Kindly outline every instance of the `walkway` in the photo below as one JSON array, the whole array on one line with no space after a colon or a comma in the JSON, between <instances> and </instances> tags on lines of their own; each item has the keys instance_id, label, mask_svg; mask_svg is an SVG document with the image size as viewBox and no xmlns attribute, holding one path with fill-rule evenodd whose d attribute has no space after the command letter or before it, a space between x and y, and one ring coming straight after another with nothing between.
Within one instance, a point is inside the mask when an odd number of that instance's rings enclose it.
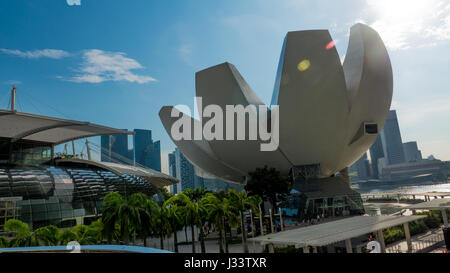
<instances>
[{"instance_id":1,"label":"walkway","mask_svg":"<svg viewBox=\"0 0 450 273\"><path fill-rule=\"evenodd\" d=\"M444 239L443 235L442 226L441 228L437 228L429 231L423 234L419 234L411 237L412 244L412 248L414 253L422 252L427 253L433 252L436 248L438 249L442 248L442 250L445 249ZM402 241L388 245L386 249L387 253L408 253L406 240L402 240ZM441 247L444 246L444 248Z\"/></svg>"}]
</instances>

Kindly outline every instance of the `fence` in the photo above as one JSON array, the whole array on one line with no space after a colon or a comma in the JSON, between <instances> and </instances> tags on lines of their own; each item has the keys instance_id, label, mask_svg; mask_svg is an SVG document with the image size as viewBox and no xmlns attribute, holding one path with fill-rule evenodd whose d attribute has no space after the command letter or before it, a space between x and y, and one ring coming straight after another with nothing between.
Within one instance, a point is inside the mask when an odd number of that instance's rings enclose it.
<instances>
[{"instance_id":1,"label":"fence","mask_svg":"<svg viewBox=\"0 0 450 273\"><path fill-rule=\"evenodd\" d=\"M440 234L435 234L419 240L414 242L412 242L412 253L418 253L422 252L426 249L433 247L440 243L444 242L444 238L443 234L438 233ZM403 253L407 252L407 249L402 248L403 243L400 243L393 246L386 248L386 252L389 253ZM406 248L406 244L403 246Z\"/></svg>"}]
</instances>

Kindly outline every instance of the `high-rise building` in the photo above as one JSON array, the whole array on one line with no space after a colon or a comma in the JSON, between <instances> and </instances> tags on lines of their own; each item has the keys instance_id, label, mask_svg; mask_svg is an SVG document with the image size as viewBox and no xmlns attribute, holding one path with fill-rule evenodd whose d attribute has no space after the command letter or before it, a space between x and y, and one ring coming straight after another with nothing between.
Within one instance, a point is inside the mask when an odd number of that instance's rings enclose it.
<instances>
[{"instance_id":1,"label":"high-rise building","mask_svg":"<svg viewBox=\"0 0 450 273\"><path fill-rule=\"evenodd\" d=\"M111 136L109 135L102 135L101 138L101 161L104 162L111 162Z\"/></svg>"},{"instance_id":2,"label":"high-rise building","mask_svg":"<svg viewBox=\"0 0 450 273\"><path fill-rule=\"evenodd\" d=\"M111 156L111 160L114 162L125 164L132 165L134 164L133 159L131 156L132 152L129 151L128 144L128 135L122 135L111 135L110 138Z\"/></svg>"},{"instance_id":3,"label":"high-rise building","mask_svg":"<svg viewBox=\"0 0 450 273\"><path fill-rule=\"evenodd\" d=\"M374 178L379 179L378 166L378 161L380 158L384 158L383 143L382 144L381 133L377 138L373 145L370 148L370 153L372 168L372 174Z\"/></svg>"},{"instance_id":4,"label":"high-rise building","mask_svg":"<svg viewBox=\"0 0 450 273\"><path fill-rule=\"evenodd\" d=\"M404 152L405 154L405 158L406 162L411 162L423 160L422 159L421 151L418 148L417 142L416 141L412 141L412 142L403 143Z\"/></svg>"},{"instance_id":5,"label":"high-rise building","mask_svg":"<svg viewBox=\"0 0 450 273\"><path fill-rule=\"evenodd\" d=\"M161 171L161 160L160 145L160 141L153 142L151 130L137 129L134 130L135 134L133 139L134 143L134 155L136 163L152 169L157 171Z\"/></svg>"},{"instance_id":6,"label":"high-rise building","mask_svg":"<svg viewBox=\"0 0 450 273\"><path fill-rule=\"evenodd\" d=\"M106 162L113 162L130 165L134 165L134 150L128 148L128 135L102 135L101 138L101 161Z\"/></svg>"},{"instance_id":7,"label":"high-rise building","mask_svg":"<svg viewBox=\"0 0 450 273\"><path fill-rule=\"evenodd\" d=\"M175 177L181 181L176 184L170 186L171 193L175 194L179 193L188 188L195 189L200 187L212 191L218 191L223 190L234 189L238 191L243 190L244 186L240 185L231 184L205 172L193 164L176 148L174 152L168 155L169 168L169 172L171 176Z\"/></svg>"},{"instance_id":8,"label":"high-rise building","mask_svg":"<svg viewBox=\"0 0 450 273\"><path fill-rule=\"evenodd\" d=\"M181 181L176 184L170 186L171 192L175 194L180 192L188 188L192 189L196 188L195 185L195 176L194 165L188 161L186 157L180 152L177 147L174 152L169 155L169 169L171 172L175 171L175 177Z\"/></svg>"},{"instance_id":9,"label":"high-rise building","mask_svg":"<svg viewBox=\"0 0 450 273\"><path fill-rule=\"evenodd\" d=\"M216 192L221 190L226 191L230 189L233 189L239 192L240 191L244 190L244 186L242 185L234 184L227 182L208 173L199 168L200 167L195 166L195 175L196 173L195 179L196 187L203 187L210 191Z\"/></svg>"},{"instance_id":10,"label":"high-rise building","mask_svg":"<svg viewBox=\"0 0 450 273\"><path fill-rule=\"evenodd\" d=\"M404 163L405 161L405 157L398 121L397 116L395 110L390 110L389 114L383 129L381 133L381 136L383 144L383 149L389 165Z\"/></svg>"},{"instance_id":11,"label":"high-rise building","mask_svg":"<svg viewBox=\"0 0 450 273\"><path fill-rule=\"evenodd\" d=\"M370 176L370 167L369 162L367 158L367 154L365 153L363 156L350 167L351 170L356 172L357 174L357 178L360 179L368 179Z\"/></svg>"},{"instance_id":12,"label":"high-rise building","mask_svg":"<svg viewBox=\"0 0 450 273\"><path fill-rule=\"evenodd\" d=\"M169 154L168 155L169 173L171 176L177 178L177 174L176 161L175 152L173 152ZM181 191L181 184L179 183L172 185L169 187L171 193L176 194Z\"/></svg>"}]
</instances>

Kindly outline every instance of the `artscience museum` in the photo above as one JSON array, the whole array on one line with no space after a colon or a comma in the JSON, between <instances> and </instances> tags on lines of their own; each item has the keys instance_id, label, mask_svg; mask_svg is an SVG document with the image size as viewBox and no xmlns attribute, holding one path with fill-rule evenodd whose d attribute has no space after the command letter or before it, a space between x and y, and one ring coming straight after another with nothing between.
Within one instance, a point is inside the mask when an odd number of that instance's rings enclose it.
<instances>
[{"instance_id":1,"label":"artscience museum","mask_svg":"<svg viewBox=\"0 0 450 273\"><path fill-rule=\"evenodd\" d=\"M204 117L199 121L171 106L161 108L159 115L166 130L180 150L193 164L219 178L236 183L244 184L249 173L265 166L276 168L284 175L289 175L293 182L293 195L286 206L292 209L289 213L300 215L313 214L335 215L340 214L358 214L363 212L362 202L359 194L350 188L348 168L364 154L375 141L384 124L389 112L393 91L393 78L390 58L382 40L376 31L363 24L356 24L351 28L348 48L343 65L335 47L335 43L327 30L312 30L288 32L283 43L272 98L271 105L265 105L245 80L234 65L226 62L195 73L196 97L201 97L203 106L218 105L224 110L229 106L254 106L259 109L266 107L268 114L264 123L268 126L270 134L279 134L277 148L272 151L261 151L260 146L265 143L259 139L231 140L223 139L180 139L172 137L171 128L181 117L191 120L192 131L196 125L205 125L210 120ZM251 119L245 119L245 127L249 130L255 125ZM232 134L236 134L239 121L236 115ZM274 128L272 121L275 117L280 123ZM226 127L222 132L225 137L230 128ZM275 105L278 109L277 113L271 111Z\"/></svg>"}]
</instances>

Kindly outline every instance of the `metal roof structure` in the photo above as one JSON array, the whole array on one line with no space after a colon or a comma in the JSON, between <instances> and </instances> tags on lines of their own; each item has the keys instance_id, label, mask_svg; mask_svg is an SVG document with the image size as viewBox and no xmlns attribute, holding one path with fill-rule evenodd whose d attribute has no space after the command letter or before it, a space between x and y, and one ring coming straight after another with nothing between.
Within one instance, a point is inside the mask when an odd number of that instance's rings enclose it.
<instances>
[{"instance_id":1,"label":"metal roof structure","mask_svg":"<svg viewBox=\"0 0 450 273\"><path fill-rule=\"evenodd\" d=\"M39 115L8 110L0 110L0 138L9 138L14 140L12 141L25 140L34 141L56 145L77 139L103 135L122 134L134 134L134 132L107 127L91 123Z\"/></svg>"},{"instance_id":2,"label":"metal roof structure","mask_svg":"<svg viewBox=\"0 0 450 273\"><path fill-rule=\"evenodd\" d=\"M430 201L416 204L406 207L406 209L412 209L410 210L417 209L423 209L427 210L436 209L450 209L450 198L443 198L439 199L434 199Z\"/></svg>"},{"instance_id":3,"label":"metal roof structure","mask_svg":"<svg viewBox=\"0 0 450 273\"><path fill-rule=\"evenodd\" d=\"M134 175L139 176L145 179L155 186L159 188L171 185L179 182L179 180L173 177L159 172L148 168L127 165L109 162L102 162L98 161L75 158L69 158L67 159L56 159L55 161L56 165L60 165L66 163L71 163L84 164L101 168L112 172L120 176L125 174L126 175Z\"/></svg>"},{"instance_id":4,"label":"metal roof structure","mask_svg":"<svg viewBox=\"0 0 450 273\"><path fill-rule=\"evenodd\" d=\"M381 230L387 228L418 220L427 217L425 216L391 216L384 215L380 216L357 216L321 224L270 234L254 238L248 240L259 242L262 244L270 244L282 246L288 246L293 245L297 248L308 246L324 246L360 236Z\"/></svg>"}]
</instances>

